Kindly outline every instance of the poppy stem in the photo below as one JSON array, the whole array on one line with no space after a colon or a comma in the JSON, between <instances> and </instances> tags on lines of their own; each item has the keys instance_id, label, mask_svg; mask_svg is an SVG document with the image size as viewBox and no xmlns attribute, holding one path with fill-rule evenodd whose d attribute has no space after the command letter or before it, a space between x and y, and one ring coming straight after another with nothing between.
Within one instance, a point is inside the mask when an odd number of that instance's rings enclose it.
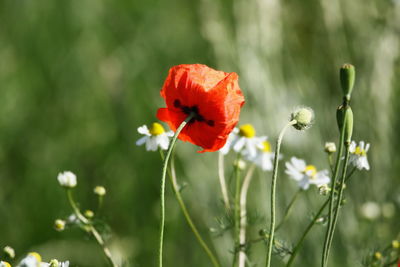
<instances>
[{"instance_id":1,"label":"poppy stem","mask_svg":"<svg viewBox=\"0 0 400 267\"><path fill-rule=\"evenodd\" d=\"M342 127L342 129L340 132L339 142L339 146L334 169L332 177L331 187L331 191L329 199L329 205L328 226L326 232L323 250L322 255L321 266L326 266L325 264L327 255L328 245L330 237L333 220L334 204L337 179L341 163L341 159L344 145L344 135L345 127Z\"/></svg>"},{"instance_id":2,"label":"poppy stem","mask_svg":"<svg viewBox=\"0 0 400 267\"><path fill-rule=\"evenodd\" d=\"M295 246L286 266L286 267L290 267L292 264L295 258L305 239L305 238L317 221L320 217L321 214L325 208L329 203L329 199L327 199L322 205L317 213L309 224L299 240L296 246ZM354 167L347 176L345 180L346 183L352 176L355 173L356 167Z\"/></svg>"},{"instance_id":3,"label":"poppy stem","mask_svg":"<svg viewBox=\"0 0 400 267\"><path fill-rule=\"evenodd\" d=\"M271 187L271 218L269 236L268 244L267 249L266 266L269 267L271 266L271 260L273 245L275 230L275 218L276 220L275 209L276 187L277 175L279 159L280 149L283 137L288 127L289 127L296 124L297 122L296 120L292 120L284 126L280 133L276 143L276 148L274 158L274 162L272 178Z\"/></svg>"},{"instance_id":4,"label":"poppy stem","mask_svg":"<svg viewBox=\"0 0 400 267\"><path fill-rule=\"evenodd\" d=\"M178 184L176 174L174 162L174 155L173 153L171 160L171 165L169 169L168 168L168 173L173 190L180 207L188 224L199 243L209 257L212 262L214 267L220 267L220 265L216 257L206 243L200 234L190 215L186 206L183 200L181 193L180 194L181 189ZM162 150L160 150L161 157L164 161L164 155Z\"/></svg>"},{"instance_id":5,"label":"poppy stem","mask_svg":"<svg viewBox=\"0 0 400 267\"><path fill-rule=\"evenodd\" d=\"M330 231L329 239L327 245L326 256L324 265L325 263L326 267L328 263L329 253L332 243L334 233L338 218L338 216L341 205L345 183L345 179L348 165L349 157L349 149L350 143L346 142L345 145L345 154L344 163L341 176L338 195L336 203L335 211L332 219L332 223Z\"/></svg>"},{"instance_id":6,"label":"poppy stem","mask_svg":"<svg viewBox=\"0 0 400 267\"><path fill-rule=\"evenodd\" d=\"M163 267L163 241L164 237L165 217L165 183L168 166L169 160L171 156L174 146L180 133L189 121L195 116L192 112L180 125L177 129L172 139L167 152L163 165L161 185L161 216L160 229L159 252L159 267Z\"/></svg>"},{"instance_id":7,"label":"poppy stem","mask_svg":"<svg viewBox=\"0 0 400 267\"><path fill-rule=\"evenodd\" d=\"M234 171L235 175L235 189L234 210L234 242L235 240L234 256L232 264L232 266L235 266L237 257L238 255L238 249L240 252L240 236L239 238L240 232L240 199L241 181L240 168L239 166L241 158L241 154L237 152L237 158L236 158Z\"/></svg>"}]
</instances>

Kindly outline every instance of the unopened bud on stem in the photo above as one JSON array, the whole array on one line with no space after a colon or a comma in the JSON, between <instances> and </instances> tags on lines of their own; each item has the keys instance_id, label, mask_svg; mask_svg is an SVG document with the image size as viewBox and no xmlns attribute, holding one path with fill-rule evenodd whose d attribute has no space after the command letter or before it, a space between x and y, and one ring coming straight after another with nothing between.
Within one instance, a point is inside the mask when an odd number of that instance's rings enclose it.
<instances>
[{"instance_id":1,"label":"unopened bud on stem","mask_svg":"<svg viewBox=\"0 0 400 267\"><path fill-rule=\"evenodd\" d=\"M351 100L351 94L354 86L355 78L355 69L353 65L349 64L344 64L340 69L340 78L342 90L345 98L347 102Z\"/></svg>"},{"instance_id":2,"label":"unopened bud on stem","mask_svg":"<svg viewBox=\"0 0 400 267\"><path fill-rule=\"evenodd\" d=\"M339 131L341 132L343 127L345 127L344 132L344 142L346 143L350 143L351 141L352 134L353 130L353 113L351 107L347 105L348 106L339 106L337 110L337 120Z\"/></svg>"}]
</instances>

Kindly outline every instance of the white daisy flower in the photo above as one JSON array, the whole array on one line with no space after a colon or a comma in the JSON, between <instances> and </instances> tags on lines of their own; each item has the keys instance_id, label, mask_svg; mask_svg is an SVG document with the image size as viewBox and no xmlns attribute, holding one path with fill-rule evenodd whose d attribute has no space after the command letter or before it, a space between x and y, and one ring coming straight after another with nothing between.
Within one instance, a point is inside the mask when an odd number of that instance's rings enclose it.
<instances>
[{"instance_id":1,"label":"white daisy flower","mask_svg":"<svg viewBox=\"0 0 400 267\"><path fill-rule=\"evenodd\" d=\"M245 124L237 128L235 128L230 135L224 147L220 151L221 153L226 154L228 153L230 149L233 149L234 151L251 158L255 157L257 153L257 149L263 149L263 143L266 139L266 136L257 137L256 132L254 128L251 124Z\"/></svg>"},{"instance_id":2,"label":"white daisy flower","mask_svg":"<svg viewBox=\"0 0 400 267\"><path fill-rule=\"evenodd\" d=\"M65 171L63 172L58 174L57 178L60 185L64 187L71 188L75 187L77 184L77 179L75 174L69 171Z\"/></svg>"},{"instance_id":3,"label":"white daisy flower","mask_svg":"<svg viewBox=\"0 0 400 267\"><path fill-rule=\"evenodd\" d=\"M170 142L169 138L173 136L175 132L171 131L166 132L163 126L159 123L156 122L151 125L150 129L145 125L142 126L138 128L138 132L141 134L146 135L136 141L136 145L140 146L144 144L146 144L146 150L149 151L156 151L159 147L163 150L167 150L169 146L169 142Z\"/></svg>"},{"instance_id":4,"label":"white daisy flower","mask_svg":"<svg viewBox=\"0 0 400 267\"><path fill-rule=\"evenodd\" d=\"M267 141L263 141L262 143L263 147L262 149L258 148L256 156L252 158L248 156L246 158L258 166L264 171L271 171L273 168L273 164L274 154L271 149L271 144Z\"/></svg>"},{"instance_id":5,"label":"white daisy flower","mask_svg":"<svg viewBox=\"0 0 400 267\"><path fill-rule=\"evenodd\" d=\"M21 260L21 262L16 266L19 267L43 267L47 266L46 263L42 263L42 259L40 255L36 252L30 252L26 257Z\"/></svg>"},{"instance_id":6,"label":"white daisy flower","mask_svg":"<svg viewBox=\"0 0 400 267\"><path fill-rule=\"evenodd\" d=\"M0 261L0 267L11 267L10 263L9 263L5 261Z\"/></svg>"},{"instance_id":7,"label":"white daisy flower","mask_svg":"<svg viewBox=\"0 0 400 267\"><path fill-rule=\"evenodd\" d=\"M357 142L352 141L349 148L350 154L349 163L353 164L353 166L358 167L356 168L360 170L364 169L369 170L370 166L367 157L367 153L370 147L369 143L365 144L365 142L364 141L360 141L358 147L356 143Z\"/></svg>"},{"instance_id":8,"label":"white daisy flower","mask_svg":"<svg viewBox=\"0 0 400 267\"><path fill-rule=\"evenodd\" d=\"M323 170L318 172L314 165L306 165L306 162L304 160L296 158L297 157L292 157L290 161L285 164L286 168L285 173L289 175L293 179L297 181L299 185L303 190L307 190L312 183L318 187L328 184L330 182L330 178L328 175L328 170Z\"/></svg>"}]
</instances>

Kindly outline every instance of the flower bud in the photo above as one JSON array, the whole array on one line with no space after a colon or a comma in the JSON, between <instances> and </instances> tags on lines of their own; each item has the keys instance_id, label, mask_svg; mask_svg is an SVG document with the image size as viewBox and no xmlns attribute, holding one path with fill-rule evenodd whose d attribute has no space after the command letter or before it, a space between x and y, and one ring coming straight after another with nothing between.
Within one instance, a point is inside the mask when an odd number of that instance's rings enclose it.
<instances>
[{"instance_id":1,"label":"flower bud","mask_svg":"<svg viewBox=\"0 0 400 267\"><path fill-rule=\"evenodd\" d=\"M59 267L60 265L59 266L59 261L56 259L52 259L49 263L49 267Z\"/></svg>"},{"instance_id":2,"label":"flower bud","mask_svg":"<svg viewBox=\"0 0 400 267\"><path fill-rule=\"evenodd\" d=\"M382 259L382 254L379 252L375 252L374 254L374 258L375 260L379 260Z\"/></svg>"},{"instance_id":3,"label":"flower bud","mask_svg":"<svg viewBox=\"0 0 400 267\"><path fill-rule=\"evenodd\" d=\"M392 243L392 248L397 249L399 249L400 247L400 242L397 240L393 240Z\"/></svg>"},{"instance_id":4,"label":"flower bud","mask_svg":"<svg viewBox=\"0 0 400 267\"><path fill-rule=\"evenodd\" d=\"M233 164L235 166L233 167L237 167L240 170L244 170L246 167L246 162L244 160L238 159L240 160L235 160Z\"/></svg>"},{"instance_id":5,"label":"flower bud","mask_svg":"<svg viewBox=\"0 0 400 267\"><path fill-rule=\"evenodd\" d=\"M96 186L94 189L94 193L99 196L104 196L106 193L106 189L102 186Z\"/></svg>"},{"instance_id":6,"label":"flower bud","mask_svg":"<svg viewBox=\"0 0 400 267\"><path fill-rule=\"evenodd\" d=\"M75 174L69 171L64 171L66 172L59 173L57 178L60 185L67 188L72 188L76 186L77 185L77 181L76 176Z\"/></svg>"},{"instance_id":7,"label":"flower bud","mask_svg":"<svg viewBox=\"0 0 400 267\"><path fill-rule=\"evenodd\" d=\"M58 219L56 221L55 219L54 226L54 227L56 231L60 231L60 232L64 230L65 228L66 222L64 220Z\"/></svg>"},{"instance_id":8,"label":"flower bud","mask_svg":"<svg viewBox=\"0 0 400 267\"><path fill-rule=\"evenodd\" d=\"M318 187L318 192L319 194L324 196L328 195L331 190L329 186L326 184L324 185L320 185L322 186Z\"/></svg>"},{"instance_id":9,"label":"flower bud","mask_svg":"<svg viewBox=\"0 0 400 267\"><path fill-rule=\"evenodd\" d=\"M342 132L343 127L345 127L344 132L344 140L345 144L346 142L350 144L353 130L353 114L352 110L350 106L342 106L342 105L338 107L337 112L337 120L339 131Z\"/></svg>"},{"instance_id":10,"label":"flower bud","mask_svg":"<svg viewBox=\"0 0 400 267\"><path fill-rule=\"evenodd\" d=\"M91 210L85 210L84 215L86 218L90 219L94 217L94 212Z\"/></svg>"},{"instance_id":11,"label":"flower bud","mask_svg":"<svg viewBox=\"0 0 400 267\"><path fill-rule=\"evenodd\" d=\"M3 249L3 251L6 255L8 257L12 259L15 257L15 252L13 248L9 246L5 246Z\"/></svg>"},{"instance_id":12,"label":"flower bud","mask_svg":"<svg viewBox=\"0 0 400 267\"><path fill-rule=\"evenodd\" d=\"M353 65L349 64L344 64L340 69L340 77L341 85L344 96L347 101L350 101L351 97L351 94L354 86L355 78L355 69Z\"/></svg>"},{"instance_id":13,"label":"flower bud","mask_svg":"<svg viewBox=\"0 0 400 267\"><path fill-rule=\"evenodd\" d=\"M303 107L295 110L291 115L291 120L295 120L296 122L293 126L295 129L300 130L305 130L311 127L312 124L314 120L314 112L311 108L307 107Z\"/></svg>"},{"instance_id":14,"label":"flower bud","mask_svg":"<svg viewBox=\"0 0 400 267\"><path fill-rule=\"evenodd\" d=\"M324 151L330 154L332 154L332 153L336 152L336 146L334 142L326 142L325 145Z\"/></svg>"}]
</instances>

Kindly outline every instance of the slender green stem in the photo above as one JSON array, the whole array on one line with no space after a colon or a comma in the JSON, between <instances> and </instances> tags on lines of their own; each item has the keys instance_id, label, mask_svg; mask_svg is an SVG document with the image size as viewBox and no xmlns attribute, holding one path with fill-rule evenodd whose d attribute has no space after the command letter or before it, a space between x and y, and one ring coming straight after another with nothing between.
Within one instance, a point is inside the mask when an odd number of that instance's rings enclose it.
<instances>
[{"instance_id":1,"label":"slender green stem","mask_svg":"<svg viewBox=\"0 0 400 267\"><path fill-rule=\"evenodd\" d=\"M329 199L325 201L317 213L309 224L299 240L297 244L294 248L290 258L286 266L287 267L291 266L295 258L305 239L309 232L315 224L319 218L321 214L325 208L328 204L329 203Z\"/></svg>"},{"instance_id":2,"label":"slender green stem","mask_svg":"<svg viewBox=\"0 0 400 267\"><path fill-rule=\"evenodd\" d=\"M165 217L165 183L169 160L173 150L175 144L180 133L189 121L193 118L194 114L190 114L180 125L177 129L172 139L170 144L165 158L164 161L162 173L161 188L161 216L160 229L159 252L159 267L162 267L163 263L163 241L164 237Z\"/></svg>"},{"instance_id":3,"label":"slender green stem","mask_svg":"<svg viewBox=\"0 0 400 267\"><path fill-rule=\"evenodd\" d=\"M246 237L247 215L247 208L246 210L247 196L248 190L250 185L256 165L254 163L248 170L243 181L243 182L240 194L240 222L239 245L239 255L238 266L241 267L245 267L246 260L247 258L245 249L246 241Z\"/></svg>"},{"instance_id":4,"label":"slender green stem","mask_svg":"<svg viewBox=\"0 0 400 267\"><path fill-rule=\"evenodd\" d=\"M206 243L199 232L190 215L182 197L179 186L177 182L177 180L174 162L174 156L172 155L170 167L168 170L168 172L171 184L176 198L187 222L197 240L206 253L210 259L214 267L220 267L220 265L216 257ZM164 159L164 155L161 150L161 155L162 159Z\"/></svg>"},{"instance_id":5,"label":"slender green stem","mask_svg":"<svg viewBox=\"0 0 400 267\"><path fill-rule=\"evenodd\" d=\"M299 189L294 195L291 200L285 211L284 215L280 223L275 227L275 231L278 231L280 228L285 222L289 216L294 203L296 203L295 202L300 194L303 190L301 189Z\"/></svg>"},{"instance_id":6,"label":"slender green stem","mask_svg":"<svg viewBox=\"0 0 400 267\"><path fill-rule=\"evenodd\" d=\"M289 127L297 123L297 121L296 120L292 120L282 129L279 135L278 139L276 143L276 148L274 158L274 162L272 178L271 187L271 219L269 237L267 249L266 264L267 267L270 267L271 263L271 260L273 244L275 228L275 203L276 187L277 175L279 159L280 148L282 141L284 135L288 127Z\"/></svg>"},{"instance_id":7,"label":"slender green stem","mask_svg":"<svg viewBox=\"0 0 400 267\"><path fill-rule=\"evenodd\" d=\"M331 232L329 236L328 245L326 253L325 265L327 266L328 263L329 253L332 243L334 233L338 218L338 216L341 205L345 183L345 179L348 165L349 157L349 150L350 144L346 142L345 147L345 154L344 165L342 171L341 179L340 181L338 197L336 205L335 213L334 214L333 221L331 229Z\"/></svg>"},{"instance_id":8,"label":"slender green stem","mask_svg":"<svg viewBox=\"0 0 400 267\"><path fill-rule=\"evenodd\" d=\"M329 203L329 199L327 199L323 204L306 229L297 243L294 249L293 250L291 257L290 257L286 266L286 267L290 267L292 264L295 258L305 239L305 238L308 234L317 221L321 214L328 204ZM347 182L352 176L355 172L357 168L355 167L354 167L347 176L345 182Z\"/></svg>"},{"instance_id":9,"label":"slender green stem","mask_svg":"<svg viewBox=\"0 0 400 267\"><path fill-rule=\"evenodd\" d=\"M220 151L218 154L218 173L221 190L225 207L228 212L230 209L230 205L228 193L225 176L224 167L224 156Z\"/></svg>"},{"instance_id":10,"label":"slender green stem","mask_svg":"<svg viewBox=\"0 0 400 267\"><path fill-rule=\"evenodd\" d=\"M340 166L342 153L344 144L344 133L345 127L342 127L342 129L340 133L339 147L338 151L334 170L332 179L331 188L332 188L331 193L329 199L329 205L328 226L326 232L323 249L321 265L323 267L325 266L326 256L328 245L329 240L333 221L334 203L336 183L337 178Z\"/></svg>"},{"instance_id":11,"label":"slender green stem","mask_svg":"<svg viewBox=\"0 0 400 267\"><path fill-rule=\"evenodd\" d=\"M234 211L234 230L235 248L233 261L232 266L235 266L238 253L237 252L237 248L239 248L240 244L240 199L241 183L241 179L240 170L239 166L241 158L241 154L239 153L238 152L237 157L235 164L235 182L236 180L235 189Z\"/></svg>"},{"instance_id":12,"label":"slender green stem","mask_svg":"<svg viewBox=\"0 0 400 267\"><path fill-rule=\"evenodd\" d=\"M118 264L114 261L110 251L107 247L103 239L99 233L93 225L80 211L75 201L74 200L71 189L67 188L66 193L67 191L67 197L70 204L75 214L81 223L83 223L92 234L95 238L97 242L101 247L110 265L114 267L118 267Z\"/></svg>"}]
</instances>

